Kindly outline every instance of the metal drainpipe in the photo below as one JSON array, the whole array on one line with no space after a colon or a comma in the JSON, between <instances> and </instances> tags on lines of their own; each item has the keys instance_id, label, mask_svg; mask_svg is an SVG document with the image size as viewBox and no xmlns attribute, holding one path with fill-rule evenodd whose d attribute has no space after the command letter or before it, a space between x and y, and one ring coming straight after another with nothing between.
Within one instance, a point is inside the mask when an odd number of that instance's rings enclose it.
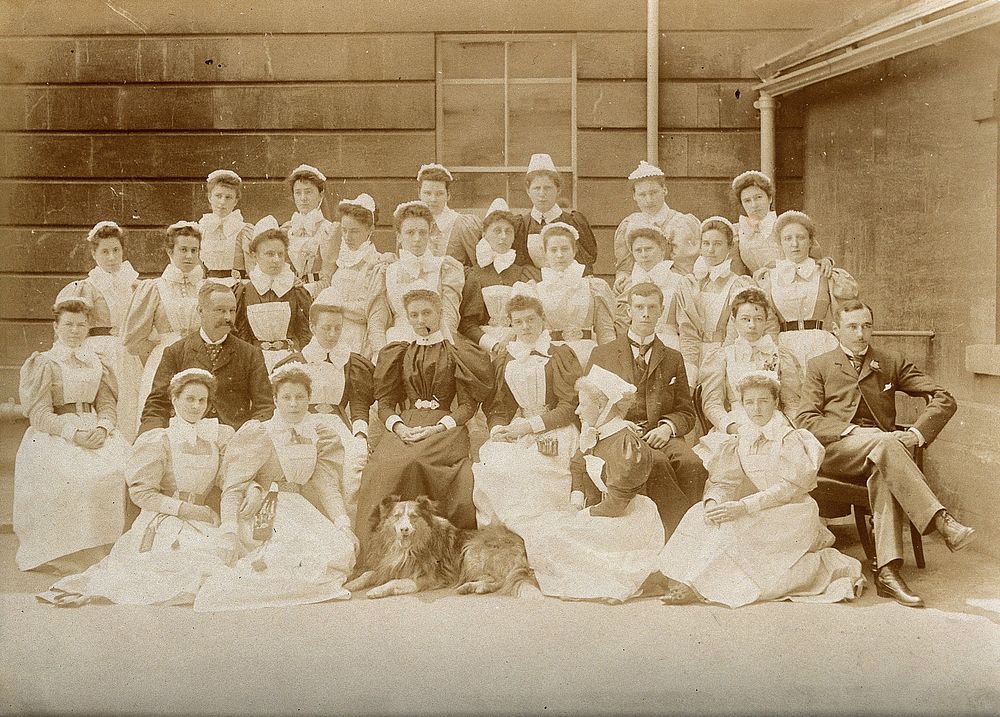
<instances>
[{"instance_id":1,"label":"metal drainpipe","mask_svg":"<svg viewBox=\"0 0 1000 717\"><path fill-rule=\"evenodd\" d=\"M760 91L758 100L753 104L760 112L760 170L769 177L777 184L775 174L775 112L777 104L774 98L765 91Z\"/></svg>"},{"instance_id":2,"label":"metal drainpipe","mask_svg":"<svg viewBox=\"0 0 1000 717\"><path fill-rule=\"evenodd\" d=\"M659 0L647 0L647 52L646 127L647 161L655 166L659 166L658 149L659 63L658 57L659 35Z\"/></svg>"}]
</instances>

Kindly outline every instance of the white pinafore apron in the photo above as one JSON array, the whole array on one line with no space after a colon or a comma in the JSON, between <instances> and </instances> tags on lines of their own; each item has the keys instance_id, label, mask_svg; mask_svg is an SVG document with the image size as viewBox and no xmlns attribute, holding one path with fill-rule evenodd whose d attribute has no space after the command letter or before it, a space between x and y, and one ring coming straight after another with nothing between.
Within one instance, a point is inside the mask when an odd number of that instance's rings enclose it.
<instances>
[{"instance_id":1,"label":"white pinafore apron","mask_svg":"<svg viewBox=\"0 0 1000 717\"><path fill-rule=\"evenodd\" d=\"M287 336L291 315L291 304L282 300L248 305L246 309L247 319L257 339L260 343L266 366L269 373L275 365L292 354L291 345Z\"/></svg>"}]
</instances>

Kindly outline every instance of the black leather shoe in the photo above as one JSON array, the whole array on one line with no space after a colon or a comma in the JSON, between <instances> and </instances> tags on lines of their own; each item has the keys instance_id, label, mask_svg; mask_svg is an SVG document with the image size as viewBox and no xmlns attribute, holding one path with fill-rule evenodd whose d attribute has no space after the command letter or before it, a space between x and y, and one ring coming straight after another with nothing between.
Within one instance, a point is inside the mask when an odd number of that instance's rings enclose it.
<instances>
[{"instance_id":1,"label":"black leather shoe","mask_svg":"<svg viewBox=\"0 0 1000 717\"><path fill-rule=\"evenodd\" d=\"M909 607L924 607L924 602L920 597L912 593L895 566L888 563L877 571L875 577L875 585L878 596L892 598L902 605Z\"/></svg>"},{"instance_id":2,"label":"black leather shoe","mask_svg":"<svg viewBox=\"0 0 1000 717\"><path fill-rule=\"evenodd\" d=\"M946 511L941 511L936 515L934 520L936 529L944 539L949 550L956 552L966 547L971 543L975 536L975 530L958 522Z\"/></svg>"}]
</instances>

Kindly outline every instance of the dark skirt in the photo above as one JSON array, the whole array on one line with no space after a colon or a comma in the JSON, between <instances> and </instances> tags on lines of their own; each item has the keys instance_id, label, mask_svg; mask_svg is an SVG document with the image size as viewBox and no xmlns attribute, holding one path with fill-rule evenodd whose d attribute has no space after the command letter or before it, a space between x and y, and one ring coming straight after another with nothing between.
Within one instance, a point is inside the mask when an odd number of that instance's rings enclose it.
<instances>
[{"instance_id":1,"label":"dark skirt","mask_svg":"<svg viewBox=\"0 0 1000 717\"><path fill-rule=\"evenodd\" d=\"M460 529L476 529L475 509L472 498L473 476L471 469L469 432L464 425L438 433L415 444L404 443L392 432L385 432L364 469L359 493L356 532L363 548L378 522L380 502L390 495L399 495L401 500L411 500L425 494L438 503L438 512ZM401 416L408 427L432 425L447 413L440 410L420 409L407 409Z\"/></svg>"}]
</instances>

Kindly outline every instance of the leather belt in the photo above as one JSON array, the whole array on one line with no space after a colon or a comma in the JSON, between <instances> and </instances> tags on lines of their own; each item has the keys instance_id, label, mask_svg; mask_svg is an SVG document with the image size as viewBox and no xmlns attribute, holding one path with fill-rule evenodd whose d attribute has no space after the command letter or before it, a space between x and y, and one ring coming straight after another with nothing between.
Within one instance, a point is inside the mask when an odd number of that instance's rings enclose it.
<instances>
[{"instance_id":1,"label":"leather belt","mask_svg":"<svg viewBox=\"0 0 1000 717\"><path fill-rule=\"evenodd\" d=\"M232 278L232 270L218 269L209 269L207 272L207 277L212 278Z\"/></svg>"},{"instance_id":2,"label":"leather belt","mask_svg":"<svg viewBox=\"0 0 1000 717\"><path fill-rule=\"evenodd\" d=\"M288 339L283 340L273 341L260 341L260 348L263 350L292 350L292 342Z\"/></svg>"},{"instance_id":3,"label":"leather belt","mask_svg":"<svg viewBox=\"0 0 1000 717\"><path fill-rule=\"evenodd\" d=\"M298 278L304 283L312 283L320 281L320 276L318 272L310 272L303 274Z\"/></svg>"},{"instance_id":4,"label":"leather belt","mask_svg":"<svg viewBox=\"0 0 1000 717\"><path fill-rule=\"evenodd\" d=\"M810 319L808 320L802 320L782 322L779 324L780 332L810 330L818 329L822 330L824 327L823 321Z\"/></svg>"},{"instance_id":5,"label":"leather belt","mask_svg":"<svg viewBox=\"0 0 1000 717\"><path fill-rule=\"evenodd\" d=\"M53 406L53 410L56 415L76 414L91 413L95 412L94 406L90 403L86 402L76 402Z\"/></svg>"},{"instance_id":6,"label":"leather belt","mask_svg":"<svg viewBox=\"0 0 1000 717\"><path fill-rule=\"evenodd\" d=\"M590 329L567 329L565 330L558 330L550 331L550 336L553 341L569 341L587 339L592 339L594 332Z\"/></svg>"},{"instance_id":7,"label":"leather belt","mask_svg":"<svg viewBox=\"0 0 1000 717\"><path fill-rule=\"evenodd\" d=\"M88 337L109 336L117 335L117 330L112 327L91 327L88 331Z\"/></svg>"},{"instance_id":8,"label":"leather belt","mask_svg":"<svg viewBox=\"0 0 1000 717\"><path fill-rule=\"evenodd\" d=\"M185 491L178 491L174 493L174 497L182 501L198 505L204 505L206 500L207 494L203 493L196 493Z\"/></svg>"},{"instance_id":9,"label":"leather belt","mask_svg":"<svg viewBox=\"0 0 1000 717\"><path fill-rule=\"evenodd\" d=\"M276 481L279 492L300 493L302 488L301 484L285 481Z\"/></svg>"}]
</instances>

